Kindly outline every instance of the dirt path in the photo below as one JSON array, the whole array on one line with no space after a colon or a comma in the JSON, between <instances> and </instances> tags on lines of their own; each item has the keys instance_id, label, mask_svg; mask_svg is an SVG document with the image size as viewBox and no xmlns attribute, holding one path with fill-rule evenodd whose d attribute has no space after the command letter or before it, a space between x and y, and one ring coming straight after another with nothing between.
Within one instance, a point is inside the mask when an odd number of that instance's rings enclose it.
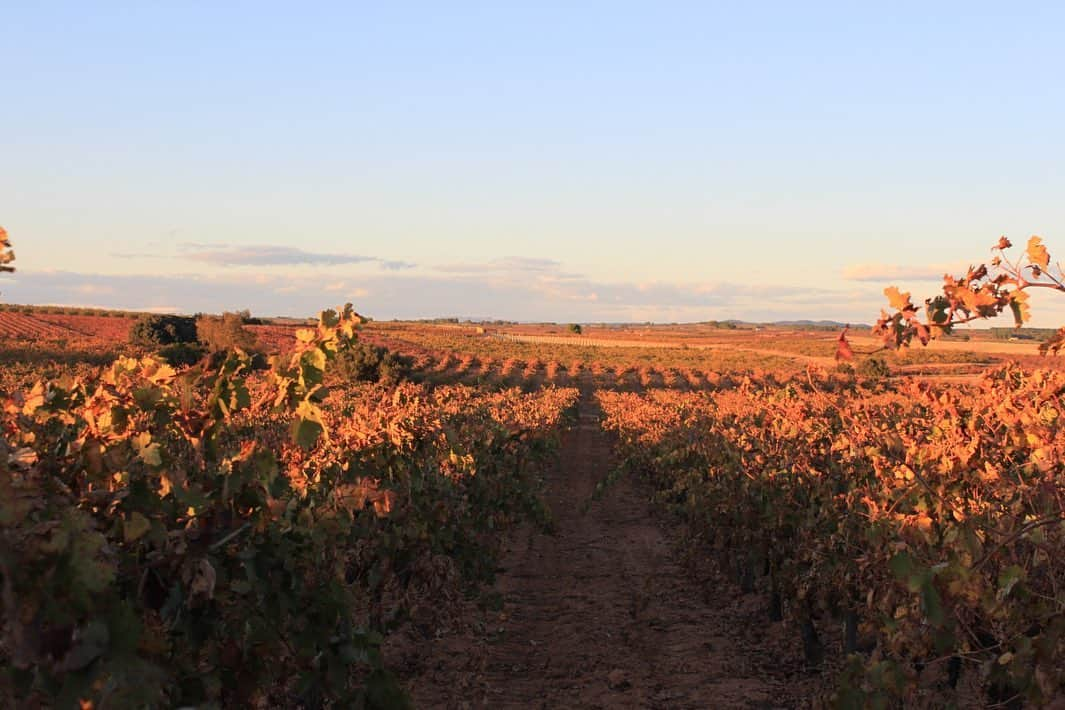
<instances>
[{"instance_id":1,"label":"dirt path","mask_svg":"<svg viewBox=\"0 0 1065 710\"><path fill-rule=\"evenodd\" d=\"M610 439L601 429L594 399L587 390L580 406L580 425L564 439L560 465L549 480L548 497L557 520L557 534L550 536L529 530L515 537L503 561L496 589L502 596L502 609L487 613L471 628L426 642L411 685L416 707L566 708L756 708L793 707L795 665L779 624L767 624L763 600L755 595L740 596L730 585L707 579L698 584L674 558L663 524L653 516L646 492L627 478L617 483L585 512L580 509L612 466Z\"/></svg>"}]
</instances>

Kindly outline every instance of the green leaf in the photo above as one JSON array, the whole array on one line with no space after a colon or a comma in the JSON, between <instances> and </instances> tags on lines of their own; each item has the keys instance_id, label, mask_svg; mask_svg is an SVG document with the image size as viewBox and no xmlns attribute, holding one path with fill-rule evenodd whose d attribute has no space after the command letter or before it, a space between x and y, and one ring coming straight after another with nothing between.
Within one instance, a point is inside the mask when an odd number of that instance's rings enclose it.
<instances>
[{"instance_id":1,"label":"green leaf","mask_svg":"<svg viewBox=\"0 0 1065 710\"><path fill-rule=\"evenodd\" d=\"M934 636L934 646L938 654L944 655L956 649L957 640L952 631L945 628L938 629Z\"/></svg>"},{"instance_id":2,"label":"green leaf","mask_svg":"<svg viewBox=\"0 0 1065 710\"><path fill-rule=\"evenodd\" d=\"M132 444L139 458L146 464L153 467L158 467L162 465L161 445L157 442L153 443L151 434L146 431L132 438Z\"/></svg>"},{"instance_id":3,"label":"green leaf","mask_svg":"<svg viewBox=\"0 0 1065 710\"><path fill-rule=\"evenodd\" d=\"M934 626L938 627L942 625L944 621L944 613L940 596L930 577L926 577L924 583L921 587L922 603L925 615L929 622Z\"/></svg>"},{"instance_id":4,"label":"green leaf","mask_svg":"<svg viewBox=\"0 0 1065 710\"><path fill-rule=\"evenodd\" d=\"M906 583L907 589L911 592L917 592L923 589L924 586L930 578L927 574L920 572L912 574L907 578Z\"/></svg>"},{"instance_id":5,"label":"green leaf","mask_svg":"<svg viewBox=\"0 0 1065 710\"><path fill-rule=\"evenodd\" d=\"M1012 565L1001 570L998 576L998 584L997 599L1000 601L1005 599L1011 592L1017 583L1023 579L1025 575L1025 570L1021 567L1016 565Z\"/></svg>"},{"instance_id":6,"label":"green leaf","mask_svg":"<svg viewBox=\"0 0 1065 710\"><path fill-rule=\"evenodd\" d=\"M900 552L893 557L889 562L889 566L893 574L901 581L907 580L912 574L916 566L914 559L908 552Z\"/></svg>"},{"instance_id":7,"label":"green leaf","mask_svg":"<svg viewBox=\"0 0 1065 710\"><path fill-rule=\"evenodd\" d=\"M109 613L107 623L110 636L110 653L111 657L120 656L129 657L135 655L142 635L142 627L141 622L137 615L128 604L121 604Z\"/></svg>"},{"instance_id":8,"label":"green leaf","mask_svg":"<svg viewBox=\"0 0 1065 710\"><path fill-rule=\"evenodd\" d=\"M147 533L151 527L151 523L145 516L136 511L131 514L130 518L123 522L123 536L126 543L135 541Z\"/></svg>"},{"instance_id":9,"label":"green leaf","mask_svg":"<svg viewBox=\"0 0 1065 710\"><path fill-rule=\"evenodd\" d=\"M296 444L305 449L309 449L313 447L324 430L321 424L315 421L308 419L296 419L293 423L293 440Z\"/></svg>"},{"instance_id":10,"label":"green leaf","mask_svg":"<svg viewBox=\"0 0 1065 710\"><path fill-rule=\"evenodd\" d=\"M78 671L84 668L106 651L110 638L110 634L107 626L104 622L97 620L90 623L75 632L76 638L73 646L56 668L62 672Z\"/></svg>"},{"instance_id":11,"label":"green leaf","mask_svg":"<svg viewBox=\"0 0 1065 710\"><path fill-rule=\"evenodd\" d=\"M293 441L305 449L312 448L325 430L322 411L318 406L308 401L301 401L297 407L295 413L296 418L293 424Z\"/></svg>"}]
</instances>

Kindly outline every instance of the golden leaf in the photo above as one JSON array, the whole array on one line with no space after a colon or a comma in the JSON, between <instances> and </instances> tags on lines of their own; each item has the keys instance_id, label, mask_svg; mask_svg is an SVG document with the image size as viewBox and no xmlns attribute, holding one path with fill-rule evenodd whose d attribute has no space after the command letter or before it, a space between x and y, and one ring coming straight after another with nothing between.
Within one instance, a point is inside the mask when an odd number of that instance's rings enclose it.
<instances>
[{"instance_id":1,"label":"golden leaf","mask_svg":"<svg viewBox=\"0 0 1065 710\"><path fill-rule=\"evenodd\" d=\"M897 287L893 286L884 289L884 295L888 298L890 307L900 311L912 309L913 307L910 301L910 296L909 292L900 292Z\"/></svg>"},{"instance_id":2,"label":"golden leaf","mask_svg":"<svg viewBox=\"0 0 1065 710\"><path fill-rule=\"evenodd\" d=\"M1032 236L1028 241L1026 252L1029 259L1032 263L1044 269L1048 268L1050 256L1040 237L1036 236Z\"/></svg>"}]
</instances>

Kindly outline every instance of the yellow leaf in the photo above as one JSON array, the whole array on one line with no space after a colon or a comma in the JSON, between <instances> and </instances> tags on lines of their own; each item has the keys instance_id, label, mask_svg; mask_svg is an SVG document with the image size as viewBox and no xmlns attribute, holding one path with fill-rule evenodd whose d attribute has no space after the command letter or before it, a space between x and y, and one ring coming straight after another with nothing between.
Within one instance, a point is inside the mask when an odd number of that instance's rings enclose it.
<instances>
[{"instance_id":1,"label":"yellow leaf","mask_svg":"<svg viewBox=\"0 0 1065 710\"><path fill-rule=\"evenodd\" d=\"M161 446L157 443L152 443L140 451L140 457L148 466L160 466L162 463L161 452Z\"/></svg>"},{"instance_id":2,"label":"yellow leaf","mask_svg":"<svg viewBox=\"0 0 1065 710\"><path fill-rule=\"evenodd\" d=\"M1049 262L1049 254L1040 237L1036 236L1032 236L1028 242L1026 252L1029 259L1032 263L1037 265L1044 269L1048 268Z\"/></svg>"},{"instance_id":3,"label":"yellow leaf","mask_svg":"<svg viewBox=\"0 0 1065 710\"><path fill-rule=\"evenodd\" d=\"M897 287L892 286L884 289L884 295L888 298L891 308L902 311L913 308L910 300L910 296L909 292L900 292Z\"/></svg>"},{"instance_id":4,"label":"yellow leaf","mask_svg":"<svg viewBox=\"0 0 1065 710\"><path fill-rule=\"evenodd\" d=\"M1010 293L1010 307L1013 312L1016 325L1020 326L1024 323L1030 320L1030 306L1028 305L1029 295L1026 291L1016 290Z\"/></svg>"}]
</instances>

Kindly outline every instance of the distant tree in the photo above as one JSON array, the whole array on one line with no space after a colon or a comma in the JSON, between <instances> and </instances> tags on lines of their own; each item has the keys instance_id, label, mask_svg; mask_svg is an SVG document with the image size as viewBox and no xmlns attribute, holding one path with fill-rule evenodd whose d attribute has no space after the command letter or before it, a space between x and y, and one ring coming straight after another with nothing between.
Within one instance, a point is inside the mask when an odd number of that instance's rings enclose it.
<instances>
[{"instance_id":1,"label":"distant tree","mask_svg":"<svg viewBox=\"0 0 1065 710\"><path fill-rule=\"evenodd\" d=\"M211 352L220 352L237 348L247 351L253 351L256 346L256 338L254 334L244 328L245 317L243 313L237 312L226 312L220 316L202 316L195 321L195 326L198 340Z\"/></svg>"},{"instance_id":2,"label":"distant tree","mask_svg":"<svg viewBox=\"0 0 1065 710\"><path fill-rule=\"evenodd\" d=\"M139 317L130 330L130 343L146 347L157 347L169 345L176 343L197 343L197 331L195 319L185 316L151 314Z\"/></svg>"},{"instance_id":3,"label":"distant tree","mask_svg":"<svg viewBox=\"0 0 1065 710\"><path fill-rule=\"evenodd\" d=\"M568 330L571 332L579 335L582 334L583 330L581 325L576 323L572 323L568 325Z\"/></svg>"},{"instance_id":4,"label":"distant tree","mask_svg":"<svg viewBox=\"0 0 1065 710\"><path fill-rule=\"evenodd\" d=\"M249 309L244 309L237 312L241 319L243 325L263 325L263 319L256 317L254 317Z\"/></svg>"}]
</instances>

